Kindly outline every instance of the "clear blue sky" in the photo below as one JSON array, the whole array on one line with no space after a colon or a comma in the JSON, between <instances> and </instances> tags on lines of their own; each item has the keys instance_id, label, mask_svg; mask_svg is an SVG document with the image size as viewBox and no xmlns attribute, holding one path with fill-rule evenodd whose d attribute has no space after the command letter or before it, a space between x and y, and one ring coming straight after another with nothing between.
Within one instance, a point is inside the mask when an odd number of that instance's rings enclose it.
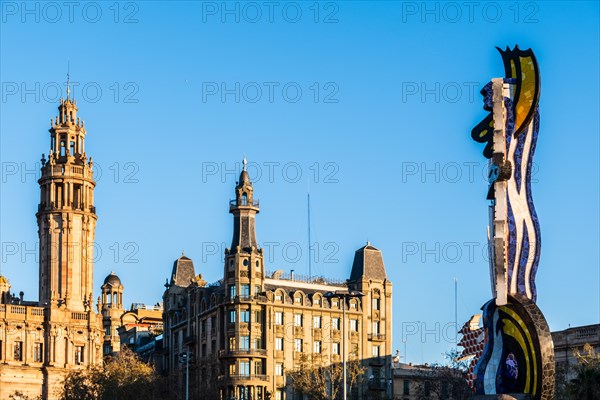
<instances>
[{"instance_id":1,"label":"clear blue sky","mask_svg":"<svg viewBox=\"0 0 600 400\"><path fill-rule=\"evenodd\" d=\"M502 61L494 47L519 44L536 52L542 73L541 128L536 154L533 194L541 224L542 256L537 280L539 303L553 330L600 322L599 229L599 9L598 2L456 2L341 2L303 3L275 2L271 10L264 2L248 3L194 2L80 2L72 10L60 2L48 3L3 1L0 47L2 92L0 121L2 174L1 211L2 273L30 299L37 299L38 263L29 252L37 246L36 212L40 192L32 171L49 147L49 119L56 115L57 86L64 86L68 61L80 112L88 130L86 149L99 167L96 194L98 255L95 269L96 295L104 277L113 269L124 280L126 302L157 303L174 261L184 249L208 282L221 278L221 246L231 241L232 221L227 209L238 173L221 173L238 169L245 154L261 205L257 236L268 253L268 268L308 273L306 197L310 179L313 240L320 250L312 272L339 279L348 278L354 251L368 240L381 250L394 288L394 350L407 346L408 362L434 362L451 346L454 315L453 277L459 280L458 319L462 323L491 297L486 250L487 205L482 146L470 140L470 129L485 116L478 91L489 79L503 75Z\"/></svg>"}]
</instances>

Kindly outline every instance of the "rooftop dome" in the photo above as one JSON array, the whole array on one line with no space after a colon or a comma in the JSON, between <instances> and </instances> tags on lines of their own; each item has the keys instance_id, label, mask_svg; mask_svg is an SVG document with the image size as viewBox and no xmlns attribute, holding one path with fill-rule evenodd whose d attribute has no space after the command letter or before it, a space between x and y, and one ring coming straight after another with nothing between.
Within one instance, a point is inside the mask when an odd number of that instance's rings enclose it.
<instances>
[{"instance_id":1,"label":"rooftop dome","mask_svg":"<svg viewBox=\"0 0 600 400\"><path fill-rule=\"evenodd\" d=\"M105 278L104 283L105 284L109 284L114 287L115 286L122 286L122 284L120 278L113 272L112 272Z\"/></svg>"}]
</instances>

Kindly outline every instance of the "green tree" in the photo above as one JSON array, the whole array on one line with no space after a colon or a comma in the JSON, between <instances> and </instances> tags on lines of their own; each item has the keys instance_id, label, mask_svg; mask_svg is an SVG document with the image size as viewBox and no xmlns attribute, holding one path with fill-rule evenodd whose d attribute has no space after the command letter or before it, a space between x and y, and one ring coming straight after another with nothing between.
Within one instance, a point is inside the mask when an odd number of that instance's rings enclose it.
<instances>
[{"instance_id":1,"label":"green tree","mask_svg":"<svg viewBox=\"0 0 600 400\"><path fill-rule=\"evenodd\" d=\"M300 356L299 367L286 373L291 382L291 386L297 391L309 396L313 400L329 400L341 398L343 379L343 366L339 363L328 363L321 354L303 354ZM347 376L348 392L360 383L364 374L365 369L359 360L347 361Z\"/></svg>"},{"instance_id":2,"label":"green tree","mask_svg":"<svg viewBox=\"0 0 600 400\"><path fill-rule=\"evenodd\" d=\"M466 374L468 367L468 361L460 360L460 353L457 349L453 349L445 353L446 364L434 364L431 366L423 368L419 376L420 380L416 388L416 397L420 400L458 400L467 399L474 394L466 381Z\"/></svg>"},{"instance_id":3,"label":"green tree","mask_svg":"<svg viewBox=\"0 0 600 400\"><path fill-rule=\"evenodd\" d=\"M131 351L125 347L114 357L107 359L103 366L93 366L85 370L74 371L69 373L64 380L64 389L61 396L61 400L130 400L159 398L159 380L151 366L143 362Z\"/></svg>"},{"instance_id":4,"label":"green tree","mask_svg":"<svg viewBox=\"0 0 600 400\"><path fill-rule=\"evenodd\" d=\"M583 400L593 400L600 399L600 354L596 354L593 348L589 343L584 345L583 353L576 351L575 354L578 360L578 363L575 368L577 376L567 384L567 391L572 399Z\"/></svg>"}]
</instances>

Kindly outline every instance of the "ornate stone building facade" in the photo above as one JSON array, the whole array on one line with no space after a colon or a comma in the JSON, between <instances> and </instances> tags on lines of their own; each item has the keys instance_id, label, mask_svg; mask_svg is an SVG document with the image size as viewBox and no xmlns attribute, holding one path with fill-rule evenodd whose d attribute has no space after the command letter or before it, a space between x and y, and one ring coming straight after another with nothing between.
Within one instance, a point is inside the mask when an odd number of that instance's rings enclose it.
<instances>
[{"instance_id":1,"label":"ornate stone building facade","mask_svg":"<svg viewBox=\"0 0 600 400\"><path fill-rule=\"evenodd\" d=\"M86 130L83 121L78 118L76 102L68 97L60 101L59 115L51 121L50 136L50 149L47 160L44 155L41 160L40 199L37 215L39 242L39 301L26 301L11 294L8 280L0 275L0 399L4 400L17 390L33 396L42 395L44 399L55 399L62 380L67 371L102 362L102 317L93 310L94 235L97 217L94 202L95 183L92 170L92 160L86 156L85 147Z\"/></svg>"},{"instance_id":2,"label":"ornate stone building facade","mask_svg":"<svg viewBox=\"0 0 600 400\"><path fill-rule=\"evenodd\" d=\"M271 274L266 272L263 249L258 247L255 230L259 207L248 174L244 168L235 189L235 200L230 201L230 211L234 219L232 245L225 252L222 280L210 285L196 274L192 260L184 255L175 261L163 298L165 367L172 376L179 377L180 389L184 391L186 363L190 361L190 399L201 399L277 400L301 398L292 388L285 372L295 369L303 355L309 355L323 365L341 362L344 347L348 360L359 359L366 369L364 383L351 392L350 399L387 399L391 394L392 284L387 278L381 252L369 244L356 251L349 281L335 282L322 279L303 279L277 271ZM329 292L355 290L364 293L363 297L344 300L325 296ZM346 339L342 336L345 324Z\"/></svg>"},{"instance_id":3,"label":"ornate stone building facade","mask_svg":"<svg viewBox=\"0 0 600 400\"><path fill-rule=\"evenodd\" d=\"M563 375L566 382L576 377L578 360L575 354L577 352L584 354L584 345L588 344L592 346L596 353L600 355L600 324L573 327L560 331L552 332L557 370L557 372Z\"/></svg>"}]
</instances>

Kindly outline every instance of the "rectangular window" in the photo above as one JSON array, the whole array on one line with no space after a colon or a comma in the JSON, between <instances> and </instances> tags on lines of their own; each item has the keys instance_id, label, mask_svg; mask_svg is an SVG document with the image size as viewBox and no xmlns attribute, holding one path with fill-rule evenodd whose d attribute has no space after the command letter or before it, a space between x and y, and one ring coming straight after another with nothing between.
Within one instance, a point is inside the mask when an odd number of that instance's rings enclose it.
<instances>
[{"instance_id":1,"label":"rectangular window","mask_svg":"<svg viewBox=\"0 0 600 400\"><path fill-rule=\"evenodd\" d=\"M331 323L333 331L334 330L340 330L340 319L336 317L335 317L331 319Z\"/></svg>"},{"instance_id":2,"label":"rectangular window","mask_svg":"<svg viewBox=\"0 0 600 400\"><path fill-rule=\"evenodd\" d=\"M74 141L70 141L70 155L74 155L75 153L75 143Z\"/></svg>"},{"instance_id":3,"label":"rectangular window","mask_svg":"<svg viewBox=\"0 0 600 400\"><path fill-rule=\"evenodd\" d=\"M350 330L353 331L358 331L358 320L354 319L351 319L350 322Z\"/></svg>"},{"instance_id":4,"label":"rectangular window","mask_svg":"<svg viewBox=\"0 0 600 400\"><path fill-rule=\"evenodd\" d=\"M372 324L372 328L373 332L372 332L374 336L378 336L379 334L379 322L373 322Z\"/></svg>"},{"instance_id":5,"label":"rectangular window","mask_svg":"<svg viewBox=\"0 0 600 400\"><path fill-rule=\"evenodd\" d=\"M250 321L250 311L246 309L247 310L241 310L240 313L240 322L249 323Z\"/></svg>"},{"instance_id":6,"label":"rectangular window","mask_svg":"<svg viewBox=\"0 0 600 400\"><path fill-rule=\"evenodd\" d=\"M302 352L303 344L303 340L298 338L296 339L295 340L295 346L294 348L296 352Z\"/></svg>"},{"instance_id":7,"label":"rectangular window","mask_svg":"<svg viewBox=\"0 0 600 400\"><path fill-rule=\"evenodd\" d=\"M410 395L410 387L409 380L405 379L403 381L403 394L406 395Z\"/></svg>"},{"instance_id":8,"label":"rectangular window","mask_svg":"<svg viewBox=\"0 0 600 400\"><path fill-rule=\"evenodd\" d=\"M275 396L275 400L284 400L284 389L277 389Z\"/></svg>"},{"instance_id":9,"label":"rectangular window","mask_svg":"<svg viewBox=\"0 0 600 400\"><path fill-rule=\"evenodd\" d=\"M332 354L337 355L341 354L340 353L340 343L338 342L333 342L332 345Z\"/></svg>"},{"instance_id":10,"label":"rectangular window","mask_svg":"<svg viewBox=\"0 0 600 400\"><path fill-rule=\"evenodd\" d=\"M314 316L313 319L313 328L317 328L320 329L322 324L322 321L321 316Z\"/></svg>"},{"instance_id":11,"label":"rectangular window","mask_svg":"<svg viewBox=\"0 0 600 400\"><path fill-rule=\"evenodd\" d=\"M240 350L246 350L250 349L250 337L248 336L240 336Z\"/></svg>"},{"instance_id":12,"label":"rectangular window","mask_svg":"<svg viewBox=\"0 0 600 400\"><path fill-rule=\"evenodd\" d=\"M43 343L35 343L34 346L34 362L43 362Z\"/></svg>"},{"instance_id":13,"label":"rectangular window","mask_svg":"<svg viewBox=\"0 0 600 400\"><path fill-rule=\"evenodd\" d=\"M234 336L230 336L229 339L229 350L236 350L236 337ZM204 344L203 346L205 346ZM203 355L205 355L204 353Z\"/></svg>"},{"instance_id":14,"label":"rectangular window","mask_svg":"<svg viewBox=\"0 0 600 400\"><path fill-rule=\"evenodd\" d=\"M303 321L302 314L295 314L294 317L294 326L301 326L303 325Z\"/></svg>"},{"instance_id":15,"label":"rectangular window","mask_svg":"<svg viewBox=\"0 0 600 400\"><path fill-rule=\"evenodd\" d=\"M314 341L313 352L317 354L320 354L322 349L322 342L320 341Z\"/></svg>"},{"instance_id":16,"label":"rectangular window","mask_svg":"<svg viewBox=\"0 0 600 400\"><path fill-rule=\"evenodd\" d=\"M278 294L275 295L275 301L282 301L283 299L282 295L278 293Z\"/></svg>"},{"instance_id":17,"label":"rectangular window","mask_svg":"<svg viewBox=\"0 0 600 400\"><path fill-rule=\"evenodd\" d=\"M229 323L235 323L236 321L236 310L230 310L229 313Z\"/></svg>"},{"instance_id":18,"label":"rectangular window","mask_svg":"<svg viewBox=\"0 0 600 400\"><path fill-rule=\"evenodd\" d=\"M262 375L263 373L263 364L262 360L258 360L254 361L254 373L257 375Z\"/></svg>"},{"instance_id":19,"label":"rectangular window","mask_svg":"<svg viewBox=\"0 0 600 400\"><path fill-rule=\"evenodd\" d=\"M240 295L243 297L249 297L250 295L250 285L248 284L242 284L241 287L241 291Z\"/></svg>"},{"instance_id":20,"label":"rectangular window","mask_svg":"<svg viewBox=\"0 0 600 400\"><path fill-rule=\"evenodd\" d=\"M111 352L111 345L109 344L105 344L104 347L104 355L109 355Z\"/></svg>"},{"instance_id":21,"label":"rectangular window","mask_svg":"<svg viewBox=\"0 0 600 400\"><path fill-rule=\"evenodd\" d=\"M278 325L283 325L284 323L284 313L282 312L275 312L275 324Z\"/></svg>"},{"instance_id":22,"label":"rectangular window","mask_svg":"<svg viewBox=\"0 0 600 400\"><path fill-rule=\"evenodd\" d=\"M23 361L23 342L19 341L15 341L14 344L14 361Z\"/></svg>"},{"instance_id":23,"label":"rectangular window","mask_svg":"<svg viewBox=\"0 0 600 400\"><path fill-rule=\"evenodd\" d=\"M353 300L350 304L350 308L352 309L356 309L357 307L357 303L354 301Z\"/></svg>"},{"instance_id":24,"label":"rectangular window","mask_svg":"<svg viewBox=\"0 0 600 400\"><path fill-rule=\"evenodd\" d=\"M262 321L262 310L255 310L253 311L254 315L254 320L253 322L257 323L261 323Z\"/></svg>"},{"instance_id":25,"label":"rectangular window","mask_svg":"<svg viewBox=\"0 0 600 400\"><path fill-rule=\"evenodd\" d=\"M249 376L250 374L250 362L248 361L240 361L239 364L239 375L245 376Z\"/></svg>"},{"instance_id":26,"label":"rectangular window","mask_svg":"<svg viewBox=\"0 0 600 400\"><path fill-rule=\"evenodd\" d=\"M75 364L80 365L84 363L84 346L75 346Z\"/></svg>"},{"instance_id":27,"label":"rectangular window","mask_svg":"<svg viewBox=\"0 0 600 400\"><path fill-rule=\"evenodd\" d=\"M236 296L236 286L234 285L230 285L229 288L229 297L231 298L235 298Z\"/></svg>"},{"instance_id":28,"label":"rectangular window","mask_svg":"<svg viewBox=\"0 0 600 400\"><path fill-rule=\"evenodd\" d=\"M260 337L257 337L253 338L253 348L259 350L257 349L262 349L262 341Z\"/></svg>"},{"instance_id":29,"label":"rectangular window","mask_svg":"<svg viewBox=\"0 0 600 400\"><path fill-rule=\"evenodd\" d=\"M283 376L283 363L276 363L275 368L275 375L278 376Z\"/></svg>"},{"instance_id":30,"label":"rectangular window","mask_svg":"<svg viewBox=\"0 0 600 400\"><path fill-rule=\"evenodd\" d=\"M231 363L233 364L229 364L229 375L232 376L236 374L236 367L235 363Z\"/></svg>"},{"instance_id":31,"label":"rectangular window","mask_svg":"<svg viewBox=\"0 0 600 400\"><path fill-rule=\"evenodd\" d=\"M379 310L380 308L380 299L378 298L374 298L372 301L372 309L375 310Z\"/></svg>"},{"instance_id":32,"label":"rectangular window","mask_svg":"<svg viewBox=\"0 0 600 400\"><path fill-rule=\"evenodd\" d=\"M255 285L254 290L254 295L257 296L258 296L261 291L261 287L259 285Z\"/></svg>"},{"instance_id":33,"label":"rectangular window","mask_svg":"<svg viewBox=\"0 0 600 400\"><path fill-rule=\"evenodd\" d=\"M372 356L375 357L379 357L380 353L380 347L374 345L372 348Z\"/></svg>"},{"instance_id":34,"label":"rectangular window","mask_svg":"<svg viewBox=\"0 0 600 400\"><path fill-rule=\"evenodd\" d=\"M111 331L110 326L107 326L105 329L105 336L109 336L111 335Z\"/></svg>"},{"instance_id":35,"label":"rectangular window","mask_svg":"<svg viewBox=\"0 0 600 400\"><path fill-rule=\"evenodd\" d=\"M284 339L281 337L276 337L275 340L275 350L279 351L283 351L284 349Z\"/></svg>"}]
</instances>

